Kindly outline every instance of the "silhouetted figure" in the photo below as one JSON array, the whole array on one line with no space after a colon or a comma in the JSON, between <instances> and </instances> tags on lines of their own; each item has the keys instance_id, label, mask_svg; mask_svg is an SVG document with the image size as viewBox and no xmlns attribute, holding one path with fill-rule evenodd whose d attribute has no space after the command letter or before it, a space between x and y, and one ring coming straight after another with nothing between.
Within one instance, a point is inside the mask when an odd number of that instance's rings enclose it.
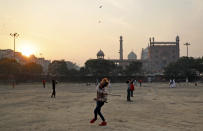
<instances>
[{"instance_id":1,"label":"silhouetted figure","mask_svg":"<svg viewBox=\"0 0 203 131\"><path fill-rule=\"evenodd\" d=\"M57 83L57 81L56 80L52 80L52 87L53 91L51 97L52 99L54 97L55 99L56 94L55 87Z\"/></svg>"},{"instance_id":2,"label":"silhouetted figure","mask_svg":"<svg viewBox=\"0 0 203 131\"><path fill-rule=\"evenodd\" d=\"M142 85L142 80L140 78L139 82L141 88Z\"/></svg>"},{"instance_id":3,"label":"silhouetted figure","mask_svg":"<svg viewBox=\"0 0 203 131\"><path fill-rule=\"evenodd\" d=\"M46 85L46 81L44 80L42 80L43 85L44 89Z\"/></svg>"},{"instance_id":4,"label":"silhouetted figure","mask_svg":"<svg viewBox=\"0 0 203 131\"><path fill-rule=\"evenodd\" d=\"M197 86L197 82L195 82L195 86Z\"/></svg>"},{"instance_id":5,"label":"silhouetted figure","mask_svg":"<svg viewBox=\"0 0 203 131\"><path fill-rule=\"evenodd\" d=\"M131 101L130 98L130 80L128 80L126 81L127 85L127 101Z\"/></svg>"},{"instance_id":6,"label":"silhouetted figure","mask_svg":"<svg viewBox=\"0 0 203 131\"><path fill-rule=\"evenodd\" d=\"M16 83L14 75L11 75L11 79L10 77L11 81L12 87L15 88Z\"/></svg>"}]
</instances>

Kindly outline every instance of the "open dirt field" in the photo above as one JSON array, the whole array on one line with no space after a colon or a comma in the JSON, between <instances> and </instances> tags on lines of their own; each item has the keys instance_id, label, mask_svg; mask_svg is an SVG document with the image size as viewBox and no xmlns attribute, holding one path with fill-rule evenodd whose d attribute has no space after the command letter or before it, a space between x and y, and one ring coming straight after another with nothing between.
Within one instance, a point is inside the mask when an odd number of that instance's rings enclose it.
<instances>
[{"instance_id":1,"label":"open dirt field","mask_svg":"<svg viewBox=\"0 0 203 131\"><path fill-rule=\"evenodd\" d=\"M50 98L52 89L49 83L46 88L43 88L41 84L18 84L14 90L11 86L5 85L0 85L0 131L76 131L203 131L203 84L199 84L196 88L193 83L189 85L181 84L177 85L177 88L172 89L168 88L168 83L144 83L142 87L136 87L134 93L134 97L132 97L133 102L126 102L126 91L127 85L124 83L118 83L112 84L112 88L111 92L114 94L119 94L122 96L108 96L108 102L102 108L102 112L107 121L107 126L103 127L97 126L101 121L100 117L93 125L88 122L93 118L93 111L96 105L95 101L92 100L96 95L94 83L87 87L85 84L69 84L59 83L56 87L56 98Z\"/></svg>"}]
</instances>

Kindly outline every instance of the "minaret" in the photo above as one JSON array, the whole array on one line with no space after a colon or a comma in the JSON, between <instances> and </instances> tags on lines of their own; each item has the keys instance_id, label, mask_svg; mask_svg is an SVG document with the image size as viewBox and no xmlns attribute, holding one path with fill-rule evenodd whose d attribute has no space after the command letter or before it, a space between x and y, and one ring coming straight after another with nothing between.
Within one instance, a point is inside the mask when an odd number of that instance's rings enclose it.
<instances>
[{"instance_id":1,"label":"minaret","mask_svg":"<svg viewBox=\"0 0 203 131\"><path fill-rule=\"evenodd\" d=\"M179 54L180 50L179 47L180 39L178 35L176 37L176 45L177 51L178 55L177 53L179 59L180 56L180 52Z\"/></svg>"},{"instance_id":2,"label":"minaret","mask_svg":"<svg viewBox=\"0 0 203 131\"><path fill-rule=\"evenodd\" d=\"M124 37L120 36L120 52L119 50L120 56L120 60L123 60L123 38Z\"/></svg>"}]
</instances>

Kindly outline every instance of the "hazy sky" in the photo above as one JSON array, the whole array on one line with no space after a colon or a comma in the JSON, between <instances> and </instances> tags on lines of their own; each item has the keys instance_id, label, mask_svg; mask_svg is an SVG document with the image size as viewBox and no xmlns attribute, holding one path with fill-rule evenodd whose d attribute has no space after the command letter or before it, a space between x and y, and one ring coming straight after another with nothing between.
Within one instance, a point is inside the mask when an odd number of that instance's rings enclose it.
<instances>
[{"instance_id":1,"label":"hazy sky","mask_svg":"<svg viewBox=\"0 0 203 131\"><path fill-rule=\"evenodd\" d=\"M17 50L18 50L27 44L33 47L36 52L35 55L39 56L41 52L45 58L53 60L54 59L63 59L73 61L82 66L86 60L90 58L96 58L96 54L101 48L105 54L105 58L119 58L118 49L119 51L119 36L123 34L124 44L124 58L127 58L128 53L133 50L138 56L140 58L141 49L147 47L149 39L149 37L154 36L156 41L174 41L177 34L180 36L180 52L181 56L186 55L186 47L182 45L187 42L191 43L188 54L194 57L203 56L203 1L201 0L0 0L0 49L4 49L13 48L13 41L9 34L13 32L18 32L20 36L17 41L16 46ZM103 4L103 8L98 7Z\"/></svg>"}]
</instances>

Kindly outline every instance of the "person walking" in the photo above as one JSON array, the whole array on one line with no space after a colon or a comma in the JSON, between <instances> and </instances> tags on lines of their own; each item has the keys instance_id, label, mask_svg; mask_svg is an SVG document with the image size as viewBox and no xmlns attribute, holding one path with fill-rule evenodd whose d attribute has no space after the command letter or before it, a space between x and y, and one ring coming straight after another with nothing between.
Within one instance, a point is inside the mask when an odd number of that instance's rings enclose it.
<instances>
[{"instance_id":1,"label":"person walking","mask_svg":"<svg viewBox=\"0 0 203 131\"><path fill-rule=\"evenodd\" d=\"M43 85L44 89L46 85L46 81L43 79L42 81Z\"/></svg>"},{"instance_id":2,"label":"person walking","mask_svg":"<svg viewBox=\"0 0 203 131\"><path fill-rule=\"evenodd\" d=\"M108 86L109 82L107 78L103 78L101 82L98 85L96 89L97 89L97 97L93 99L96 101L96 108L94 110L94 117L90 122L90 123L94 123L97 119L97 115L99 115L102 120L102 122L98 125L101 126L106 126L107 124L107 123L104 117L101 112L101 109L105 102L107 102L107 98L108 92L107 94L106 87Z\"/></svg>"},{"instance_id":3,"label":"person walking","mask_svg":"<svg viewBox=\"0 0 203 131\"><path fill-rule=\"evenodd\" d=\"M55 89L57 82L57 81L53 79L52 82L52 91L53 89L51 97L52 99L54 97L55 99L56 95L56 90Z\"/></svg>"}]
</instances>

